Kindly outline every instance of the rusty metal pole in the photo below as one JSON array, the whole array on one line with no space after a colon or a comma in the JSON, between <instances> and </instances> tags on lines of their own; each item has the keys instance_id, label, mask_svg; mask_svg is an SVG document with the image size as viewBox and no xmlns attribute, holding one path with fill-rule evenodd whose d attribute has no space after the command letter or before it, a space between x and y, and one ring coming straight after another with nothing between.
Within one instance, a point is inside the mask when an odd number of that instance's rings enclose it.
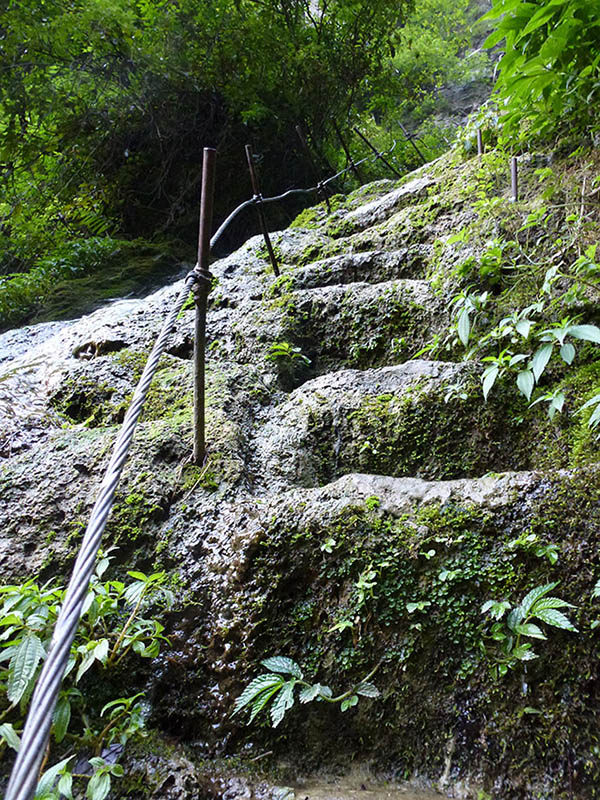
<instances>
[{"instance_id":1,"label":"rusty metal pole","mask_svg":"<svg viewBox=\"0 0 600 800\"><path fill-rule=\"evenodd\" d=\"M306 154L315 178L317 190L317 194L322 197L325 203L328 213L331 213L331 209L328 194L325 186L320 179L318 171L300 125L296 125L296 129L297 135Z\"/></svg>"},{"instance_id":2,"label":"rusty metal pole","mask_svg":"<svg viewBox=\"0 0 600 800\"><path fill-rule=\"evenodd\" d=\"M333 120L333 127L339 141L346 156L348 163L358 181L361 186L363 182L360 173L342 136L342 134L336 122Z\"/></svg>"},{"instance_id":3,"label":"rusty metal pole","mask_svg":"<svg viewBox=\"0 0 600 800\"><path fill-rule=\"evenodd\" d=\"M424 165L428 161L423 154L419 149L415 143L414 138L407 130L402 123L399 123L401 129L405 137L415 150L421 159Z\"/></svg>"},{"instance_id":4,"label":"rusty metal pole","mask_svg":"<svg viewBox=\"0 0 600 800\"><path fill-rule=\"evenodd\" d=\"M477 129L477 148L478 154L479 156L483 155L484 151L482 132L481 129Z\"/></svg>"},{"instance_id":5,"label":"rusty metal pole","mask_svg":"<svg viewBox=\"0 0 600 800\"><path fill-rule=\"evenodd\" d=\"M354 127L353 129L365 143L373 152L377 157L380 160L399 178L403 177L400 174L384 157L371 143L358 129L359 128Z\"/></svg>"},{"instance_id":6,"label":"rusty metal pole","mask_svg":"<svg viewBox=\"0 0 600 800\"><path fill-rule=\"evenodd\" d=\"M210 239L213 211L216 164L216 149L204 147L203 158L202 182L197 261L195 266L196 280L194 285L195 307L194 368L194 437L193 460L196 465L202 464L206 453L205 430L205 354L207 299L211 284L211 274L209 270Z\"/></svg>"},{"instance_id":7,"label":"rusty metal pole","mask_svg":"<svg viewBox=\"0 0 600 800\"><path fill-rule=\"evenodd\" d=\"M513 202L517 202L519 194L518 175L518 168L517 157L513 156L511 159L511 180L512 198Z\"/></svg>"},{"instance_id":8,"label":"rusty metal pole","mask_svg":"<svg viewBox=\"0 0 600 800\"><path fill-rule=\"evenodd\" d=\"M250 175L252 187L260 225L271 264L275 275L278 277L280 274L276 257L272 245L268 231L259 181L254 167L253 154L251 145L247 144L245 148Z\"/></svg>"}]
</instances>

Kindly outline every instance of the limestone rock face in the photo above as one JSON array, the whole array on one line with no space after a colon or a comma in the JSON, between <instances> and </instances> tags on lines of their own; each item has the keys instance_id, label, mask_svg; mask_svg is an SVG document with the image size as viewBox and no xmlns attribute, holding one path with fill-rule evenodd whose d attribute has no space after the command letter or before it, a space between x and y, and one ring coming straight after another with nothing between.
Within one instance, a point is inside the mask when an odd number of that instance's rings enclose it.
<instances>
[{"instance_id":1,"label":"limestone rock face","mask_svg":"<svg viewBox=\"0 0 600 800\"><path fill-rule=\"evenodd\" d=\"M462 360L446 282L458 252L438 244L477 218L465 195L448 190L458 171L453 162L426 165L404 182L380 181L351 195L330 217L318 206L306 226L272 234L283 274L273 277L259 236L216 264L207 320L207 460L203 466L191 465L194 311L187 307L177 320L142 418L105 535L105 546L118 546L117 569L167 570L178 590L178 606L164 620L171 643L139 679L149 701L150 724L162 735L194 748L174 755L170 779L161 754L149 755L148 797L252 796L247 784L206 787L193 763L199 754L271 752L306 767L366 759L396 775L422 775L472 798L483 786L505 798L538 797L549 777L570 770L587 799L596 760L594 724L600 683L590 620L600 547L598 478L592 449L584 467L573 468L573 454L583 447L571 429L528 414L526 403L506 391L483 402L479 366ZM121 300L77 320L32 326L0 335L0 573L7 582L37 573L42 580L67 576L125 410L163 320L181 287L181 281L140 300ZM308 680L327 683L336 694L357 685L376 664L380 700L363 698L340 719L340 710L319 702L292 710L278 729L246 729L231 712L235 698L270 655L286 655L301 664ZM482 607L490 599L516 606L531 588L557 582L556 594L571 603L580 633L548 630L534 645L539 660L511 665L503 682L490 677L503 658ZM131 774L144 775L144 761L132 755ZM461 258L475 249L466 242Z\"/></svg>"}]
</instances>

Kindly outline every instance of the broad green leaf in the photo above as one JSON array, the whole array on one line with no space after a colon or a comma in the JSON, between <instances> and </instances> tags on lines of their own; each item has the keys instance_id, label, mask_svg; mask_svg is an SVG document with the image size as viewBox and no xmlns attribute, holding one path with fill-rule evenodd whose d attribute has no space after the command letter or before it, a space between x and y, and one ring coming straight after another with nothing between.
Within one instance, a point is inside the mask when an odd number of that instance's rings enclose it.
<instances>
[{"instance_id":1,"label":"broad green leaf","mask_svg":"<svg viewBox=\"0 0 600 800\"><path fill-rule=\"evenodd\" d=\"M484 399L488 400L486 399L489 393L495 382L499 372L499 368L497 366L493 366L485 370L485 371L482 377L482 384Z\"/></svg>"},{"instance_id":2,"label":"broad green leaf","mask_svg":"<svg viewBox=\"0 0 600 800\"><path fill-rule=\"evenodd\" d=\"M108 639L101 639L96 646L93 651L95 659L99 660L104 664L108 656L109 644Z\"/></svg>"},{"instance_id":3,"label":"broad green leaf","mask_svg":"<svg viewBox=\"0 0 600 800\"><path fill-rule=\"evenodd\" d=\"M293 690L297 680L292 680L285 683L276 698L271 708L271 717L273 727L277 727L283 718L286 712L293 706L294 702Z\"/></svg>"},{"instance_id":4,"label":"broad green leaf","mask_svg":"<svg viewBox=\"0 0 600 800\"><path fill-rule=\"evenodd\" d=\"M110 790L111 779L109 773L105 771L99 771L94 774L89 781L86 791L85 797L91 800L104 800Z\"/></svg>"},{"instance_id":5,"label":"broad green leaf","mask_svg":"<svg viewBox=\"0 0 600 800\"><path fill-rule=\"evenodd\" d=\"M345 712L347 709L357 705L359 699L357 695L353 695L342 702L340 707L342 712Z\"/></svg>"},{"instance_id":6,"label":"broad green leaf","mask_svg":"<svg viewBox=\"0 0 600 800\"><path fill-rule=\"evenodd\" d=\"M531 362L531 367L536 383L538 382L540 377L548 363L552 354L553 348L553 344L545 344L538 349L534 355Z\"/></svg>"},{"instance_id":7,"label":"broad green leaf","mask_svg":"<svg viewBox=\"0 0 600 800\"><path fill-rule=\"evenodd\" d=\"M58 702L53 717L54 733L54 737L57 743L61 743L64 738L68 728L71 717L71 704L68 697L61 697Z\"/></svg>"},{"instance_id":8,"label":"broad green leaf","mask_svg":"<svg viewBox=\"0 0 600 800\"><path fill-rule=\"evenodd\" d=\"M4 740L12 749L18 752L20 747L21 741L12 724L8 723L4 723L0 725L0 740Z\"/></svg>"},{"instance_id":9,"label":"broad green leaf","mask_svg":"<svg viewBox=\"0 0 600 800\"><path fill-rule=\"evenodd\" d=\"M560 356L566 363L570 365L574 358L576 353L575 348L572 343L564 343L560 349Z\"/></svg>"},{"instance_id":10,"label":"broad green leaf","mask_svg":"<svg viewBox=\"0 0 600 800\"><path fill-rule=\"evenodd\" d=\"M7 698L12 703L16 703L21 700L35 674L39 661L44 655L44 649L38 636L30 632L22 640L10 662L9 669L9 677L7 685Z\"/></svg>"},{"instance_id":11,"label":"broad green leaf","mask_svg":"<svg viewBox=\"0 0 600 800\"><path fill-rule=\"evenodd\" d=\"M274 686L280 687L283 683L282 675L268 674L264 674L254 679L245 689L235 702L233 714L235 714L247 705L259 694L265 690Z\"/></svg>"},{"instance_id":12,"label":"broad green leaf","mask_svg":"<svg viewBox=\"0 0 600 800\"><path fill-rule=\"evenodd\" d=\"M70 761L75 757L71 756L64 759L44 772L38 783L35 795L36 800L52 792L55 783L59 775Z\"/></svg>"},{"instance_id":13,"label":"broad green leaf","mask_svg":"<svg viewBox=\"0 0 600 800\"><path fill-rule=\"evenodd\" d=\"M60 796L68 799L66 800L72 800L72 786L73 778L72 773L68 772L61 776L57 785L57 790Z\"/></svg>"},{"instance_id":14,"label":"broad green leaf","mask_svg":"<svg viewBox=\"0 0 600 800\"><path fill-rule=\"evenodd\" d=\"M530 320L524 319L516 322L515 327L516 330L523 338L527 339L528 337L533 323Z\"/></svg>"},{"instance_id":15,"label":"broad green leaf","mask_svg":"<svg viewBox=\"0 0 600 800\"><path fill-rule=\"evenodd\" d=\"M127 571L127 575L135 579L144 583L147 583L149 579L144 573L137 571ZM150 576L153 577L155 576Z\"/></svg>"},{"instance_id":16,"label":"broad green leaf","mask_svg":"<svg viewBox=\"0 0 600 800\"><path fill-rule=\"evenodd\" d=\"M75 682L78 683L81 678L87 671L91 667L95 660L94 650L88 650L85 655L81 662L76 675Z\"/></svg>"},{"instance_id":17,"label":"broad green leaf","mask_svg":"<svg viewBox=\"0 0 600 800\"><path fill-rule=\"evenodd\" d=\"M600 578L596 583L592 592L592 597L595 598L600 597Z\"/></svg>"},{"instance_id":18,"label":"broad green leaf","mask_svg":"<svg viewBox=\"0 0 600 800\"><path fill-rule=\"evenodd\" d=\"M558 12L556 7L546 7L544 6L530 19L526 26L522 29L517 37L516 42L527 36L532 32L546 23Z\"/></svg>"},{"instance_id":19,"label":"broad green leaf","mask_svg":"<svg viewBox=\"0 0 600 800\"><path fill-rule=\"evenodd\" d=\"M541 621L558 628L574 632L578 632L566 616L562 612L555 609L542 609L537 611L535 616Z\"/></svg>"},{"instance_id":20,"label":"broad green leaf","mask_svg":"<svg viewBox=\"0 0 600 800\"><path fill-rule=\"evenodd\" d=\"M534 386L534 378L533 373L529 370L523 370L518 373L517 380L517 385L519 390L526 398L529 402Z\"/></svg>"},{"instance_id":21,"label":"broad green leaf","mask_svg":"<svg viewBox=\"0 0 600 800\"><path fill-rule=\"evenodd\" d=\"M569 335L570 335L577 339L600 343L600 328L594 325L587 324L585 325L570 325L567 331Z\"/></svg>"},{"instance_id":22,"label":"broad green leaf","mask_svg":"<svg viewBox=\"0 0 600 800\"><path fill-rule=\"evenodd\" d=\"M376 686L372 684L367 682L362 682L356 689L356 694L371 698L378 698L380 695L380 693Z\"/></svg>"},{"instance_id":23,"label":"broad green leaf","mask_svg":"<svg viewBox=\"0 0 600 800\"><path fill-rule=\"evenodd\" d=\"M469 311L467 308L463 308L459 315L457 327L458 336L464 347L468 345L471 327Z\"/></svg>"},{"instance_id":24,"label":"broad green leaf","mask_svg":"<svg viewBox=\"0 0 600 800\"><path fill-rule=\"evenodd\" d=\"M262 660L261 663L265 668L275 673L287 674L291 675L302 680L303 674L298 664L289 658L281 656L275 656Z\"/></svg>"},{"instance_id":25,"label":"broad green leaf","mask_svg":"<svg viewBox=\"0 0 600 800\"><path fill-rule=\"evenodd\" d=\"M532 607L538 600L546 595L558 585L558 582L553 582L551 583L536 587L529 592L521 601L520 607L524 618L529 614Z\"/></svg>"}]
</instances>

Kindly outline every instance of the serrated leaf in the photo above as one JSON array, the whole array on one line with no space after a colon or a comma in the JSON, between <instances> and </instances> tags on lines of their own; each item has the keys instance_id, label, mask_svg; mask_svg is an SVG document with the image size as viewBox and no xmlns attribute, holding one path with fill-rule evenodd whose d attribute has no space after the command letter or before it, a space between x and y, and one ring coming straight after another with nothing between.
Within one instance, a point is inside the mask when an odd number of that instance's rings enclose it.
<instances>
[{"instance_id":1,"label":"serrated leaf","mask_svg":"<svg viewBox=\"0 0 600 800\"><path fill-rule=\"evenodd\" d=\"M9 677L7 685L7 697L11 703L18 703L26 692L35 674L38 664L45 652L38 636L29 632L20 643L10 662L9 669Z\"/></svg>"},{"instance_id":2,"label":"serrated leaf","mask_svg":"<svg viewBox=\"0 0 600 800\"><path fill-rule=\"evenodd\" d=\"M8 745L10 747L17 752L19 751L21 742L20 738L14 729L13 725L9 723L4 723L0 725L0 739L5 741Z\"/></svg>"},{"instance_id":3,"label":"serrated leaf","mask_svg":"<svg viewBox=\"0 0 600 800\"><path fill-rule=\"evenodd\" d=\"M318 695L322 693L322 690L328 688L322 686L318 683L310 686L304 687L301 690L299 694L299 699L300 703L304 704L313 701Z\"/></svg>"},{"instance_id":4,"label":"serrated leaf","mask_svg":"<svg viewBox=\"0 0 600 800\"><path fill-rule=\"evenodd\" d=\"M534 659L538 657L534 651L530 649L530 645L524 644L519 647L515 648L512 652L513 657L521 661L529 661Z\"/></svg>"},{"instance_id":5,"label":"serrated leaf","mask_svg":"<svg viewBox=\"0 0 600 800\"><path fill-rule=\"evenodd\" d=\"M540 377L548 363L552 354L553 348L553 344L545 344L538 349L534 355L531 362L531 367L536 383L538 382Z\"/></svg>"},{"instance_id":6,"label":"serrated leaf","mask_svg":"<svg viewBox=\"0 0 600 800\"><path fill-rule=\"evenodd\" d=\"M516 626L515 631L516 633L535 638L545 640L546 637L540 628L536 625L532 623L524 623Z\"/></svg>"},{"instance_id":7,"label":"serrated leaf","mask_svg":"<svg viewBox=\"0 0 600 800\"><path fill-rule=\"evenodd\" d=\"M555 609L542 609L536 612L536 617L542 621L557 628L574 632L578 632L567 617L562 612Z\"/></svg>"},{"instance_id":8,"label":"serrated leaf","mask_svg":"<svg viewBox=\"0 0 600 800\"><path fill-rule=\"evenodd\" d=\"M271 718L273 727L277 727L285 715L286 712L293 706L294 702L293 690L296 683L295 679L287 682L280 691L273 704L271 710Z\"/></svg>"},{"instance_id":9,"label":"serrated leaf","mask_svg":"<svg viewBox=\"0 0 600 800\"><path fill-rule=\"evenodd\" d=\"M380 693L376 686L372 684L367 682L362 682L356 689L356 693L359 695L371 698L378 698L380 695Z\"/></svg>"},{"instance_id":10,"label":"serrated leaf","mask_svg":"<svg viewBox=\"0 0 600 800\"><path fill-rule=\"evenodd\" d=\"M233 714L237 713L254 699L258 695L264 691L274 686L279 687L284 683L281 675L269 674L264 674L254 679L245 689L235 702Z\"/></svg>"},{"instance_id":11,"label":"serrated leaf","mask_svg":"<svg viewBox=\"0 0 600 800\"><path fill-rule=\"evenodd\" d=\"M509 629L514 631L521 622L525 615L521 606L517 606L512 609L507 618L506 622Z\"/></svg>"},{"instance_id":12,"label":"serrated leaf","mask_svg":"<svg viewBox=\"0 0 600 800\"><path fill-rule=\"evenodd\" d=\"M267 669L275 673L288 674L300 679L303 679L303 674L298 664L289 658L281 656L274 656L261 661L261 664Z\"/></svg>"},{"instance_id":13,"label":"serrated leaf","mask_svg":"<svg viewBox=\"0 0 600 800\"><path fill-rule=\"evenodd\" d=\"M559 608L567 607L570 608L575 608L574 605L555 597L543 597L532 606L531 613L537 613L537 610Z\"/></svg>"},{"instance_id":14,"label":"serrated leaf","mask_svg":"<svg viewBox=\"0 0 600 800\"><path fill-rule=\"evenodd\" d=\"M553 582L551 583L536 587L529 592L521 601L520 606L524 617L528 615L534 603L554 589L558 584L558 582Z\"/></svg>"}]
</instances>

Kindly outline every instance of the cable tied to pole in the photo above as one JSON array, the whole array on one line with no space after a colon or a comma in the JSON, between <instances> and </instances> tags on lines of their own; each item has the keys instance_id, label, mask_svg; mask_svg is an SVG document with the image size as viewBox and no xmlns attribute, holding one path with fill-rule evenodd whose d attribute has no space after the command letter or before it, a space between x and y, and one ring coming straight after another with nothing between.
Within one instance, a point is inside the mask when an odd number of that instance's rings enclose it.
<instances>
[{"instance_id":1,"label":"cable tied to pole","mask_svg":"<svg viewBox=\"0 0 600 800\"><path fill-rule=\"evenodd\" d=\"M161 356L164 352L177 318L193 284L200 276L193 270L185 277L183 287L162 327L135 391L118 436L89 520L66 593L64 602L56 623L49 650L37 682L22 735L21 745L10 777L5 800L31 800L36 790L38 774L48 740L53 714L64 673L67 666L71 647L80 619L83 605L94 569L102 535L114 502L114 496L132 441L135 429Z\"/></svg>"},{"instance_id":2,"label":"cable tied to pole","mask_svg":"<svg viewBox=\"0 0 600 800\"><path fill-rule=\"evenodd\" d=\"M178 316L191 290L196 293L210 289L212 274L197 263L185 278L182 289L165 321L146 364L117 438L85 532L61 610L56 623L49 650L36 684L22 736L20 748L10 776L5 800L32 800L37 785L38 774L48 740L53 714L72 645L81 616L83 605L94 569L103 533L113 506L115 493L151 383ZM309 189L289 189L277 197L265 198L259 193L238 206L225 220L210 240L210 247L214 246L227 227L244 208L253 204L279 201L294 194L311 193L317 190L324 192L325 186L352 169L348 167ZM374 158L368 157L354 163L358 165ZM396 141L390 151L396 147Z\"/></svg>"}]
</instances>

